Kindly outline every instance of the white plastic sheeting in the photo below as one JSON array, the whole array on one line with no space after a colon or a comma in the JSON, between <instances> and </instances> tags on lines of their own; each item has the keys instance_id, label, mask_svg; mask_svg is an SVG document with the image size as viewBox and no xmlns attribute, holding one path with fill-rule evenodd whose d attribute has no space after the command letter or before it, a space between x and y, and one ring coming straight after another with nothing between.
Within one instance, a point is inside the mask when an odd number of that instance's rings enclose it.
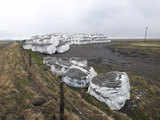
<instances>
[{"instance_id":1,"label":"white plastic sheeting","mask_svg":"<svg viewBox=\"0 0 160 120\"><path fill-rule=\"evenodd\" d=\"M33 36L30 40L25 41L24 45L23 46L24 49L30 49L37 52L49 54L59 53L63 53L69 50L70 49L70 45L75 44L86 44L99 43L103 43L110 42L112 41L108 40L106 35L100 34L89 34L85 33L75 34L68 34L62 33L56 34L56 33L54 34L37 36Z\"/></svg>"},{"instance_id":2,"label":"white plastic sheeting","mask_svg":"<svg viewBox=\"0 0 160 120\"><path fill-rule=\"evenodd\" d=\"M125 105L125 101L129 99L130 99L130 87L128 75L124 72L108 72L110 73L101 74L96 77L93 78L90 82L88 90L88 93L93 96L98 100L105 103L107 105L113 110L119 110Z\"/></svg>"},{"instance_id":3,"label":"white plastic sheeting","mask_svg":"<svg viewBox=\"0 0 160 120\"><path fill-rule=\"evenodd\" d=\"M125 104L126 100L130 99L130 88L129 79L128 75L124 72L117 72L117 71L106 73L101 74L97 75L97 73L94 69L93 67L88 66L87 61L87 60L80 58L76 57L70 58L62 58L50 57L46 57L45 59L44 57L43 63L51 67L51 70L53 74L57 74L62 76L62 81L69 86L74 87L80 88L84 88L88 87L88 93L93 96L98 100L105 103L107 105L113 110L120 110Z\"/></svg>"},{"instance_id":4,"label":"white plastic sheeting","mask_svg":"<svg viewBox=\"0 0 160 120\"><path fill-rule=\"evenodd\" d=\"M45 39L42 35L42 37L31 40L25 42L23 46L24 49L31 49L32 51L41 52L39 53L53 54L57 51L57 47L59 44L60 43L59 38L55 37L51 37L50 39L46 38ZM66 47L61 46L61 47L58 48L58 51L63 52L67 51L69 49L67 48L67 50L66 51ZM66 46L68 47L70 46Z\"/></svg>"},{"instance_id":5,"label":"white plastic sheeting","mask_svg":"<svg viewBox=\"0 0 160 120\"><path fill-rule=\"evenodd\" d=\"M57 52L59 53L63 53L69 50L70 48L70 44L67 44L63 45L59 47L57 47Z\"/></svg>"},{"instance_id":6,"label":"white plastic sheeting","mask_svg":"<svg viewBox=\"0 0 160 120\"><path fill-rule=\"evenodd\" d=\"M90 67L89 70L83 69L85 68L77 67L72 67L67 70L69 71L67 71L62 79L62 81L66 83L68 85L72 87L83 88L87 88L89 84L90 80L91 80L98 74L92 69L94 68Z\"/></svg>"},{"instance_id":7,"label":"white plastic sheeting","mask_svg":"<svg viewBox=\"0 0 160 120\"><path fill-rule=\"evenodd\" d=\"M50 57L46 57L45 59L44 57L43 63L49 66L50 66L52 73L55 74L62 75L62 81L66 83L66 84L70 86L75 87L83 88L88 87L90 80L97 75L97 74L93 67L89 67L87 63L87 60L77 57L69 58L62 58Z\"/></svg>"},{"instance_id":8,"label":"white plastic sheeting","mask_svg":"<svg viewBox=\"0 0 160 120\"><path fill-rule=\"evenodd\" d=\"M122 72L112 72L112 74L116 75L116 77L111 75L111 73L104 73L108 76L102 75L103 80L101 80L101 74L97 76L97 72L93 69L95 68L88 66L87 62L88 61L80 58L65 58L48 57L44 58L43 63L49 66L50 66L52 73L54 74L63 75L62 79L68 86L83 88L88 87L88 93L93 96L98 100L105 103L106 104L113 110L120 110L124 105L126 100L130 98L130 90L129 79L126 73ZM102 43L111 42L111 40L108 40L106 35L100 34L66 34L59 33L55 34L45 35L39 36L35 36L31 38L32 39L24 42L23 48L42 53L50 54L59 53L63 53L69 50L70 49L70 45L75 44L83 44ZM101 85L97 84L96 84L95 80L101 83ZM115 79L109 80L110 76L114 78Z\"/></svg>"}]
</instances>

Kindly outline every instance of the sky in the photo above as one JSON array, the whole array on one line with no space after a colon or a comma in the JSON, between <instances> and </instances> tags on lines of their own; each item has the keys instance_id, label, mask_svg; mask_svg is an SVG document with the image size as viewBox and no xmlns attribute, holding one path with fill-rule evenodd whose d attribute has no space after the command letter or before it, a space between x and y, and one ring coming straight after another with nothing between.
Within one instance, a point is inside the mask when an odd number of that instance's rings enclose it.
<instances>
[{"instance_id":1,"label":"sky","mask_svg":"<svg viewBox=\"0 0 160 120\"><path fill-rule=\"evenodd\" d=\"M74 32L90 32L107 33L111 37L143 37L144 33L145 27L148 26L148 37L160 37L160 0L0 0L0 39L17 37L28 37L32 35L41 34L45 34L57 32L69 32L67 33Z\"/></svg>"}]
</instances>

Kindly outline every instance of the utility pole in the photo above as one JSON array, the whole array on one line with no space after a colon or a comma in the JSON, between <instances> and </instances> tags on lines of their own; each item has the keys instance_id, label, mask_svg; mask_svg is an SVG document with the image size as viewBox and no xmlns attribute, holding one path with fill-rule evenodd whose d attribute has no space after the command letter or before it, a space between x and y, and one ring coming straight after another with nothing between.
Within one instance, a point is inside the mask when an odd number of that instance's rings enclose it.
<instances>
[{"instance_id":1,"label":"utility pole","mask_svg":"<svg viewBox=\"0 0 160 120\"><path fill-rule=\"evenodd\" d=\"M145 32L144 41L146 41L147 40L148 28L149 27L145 27Z\"/></svg>"}]
</instances>

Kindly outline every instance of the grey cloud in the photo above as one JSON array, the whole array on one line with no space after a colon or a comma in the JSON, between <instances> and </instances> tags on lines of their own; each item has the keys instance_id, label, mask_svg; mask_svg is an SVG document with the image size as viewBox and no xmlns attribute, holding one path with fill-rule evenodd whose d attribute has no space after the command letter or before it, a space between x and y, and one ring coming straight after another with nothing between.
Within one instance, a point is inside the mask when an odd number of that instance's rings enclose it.
<instances>
[{"instance_id":1,"label":"grey cloud","mask_svg":"<svg viewBox=\"0 0 160 120\"><path fill-rule=\"evenodd\" d=\"M31 8L29 12L25 11L24 15L18 14L18 16L16 12L19 10L15 10L15 13L14 13L6 12L6 15L0 15L0 30L3 31L8 31L5 33L16 33L16 35L22 35L41 34L57 32L105 32L109 34L109 36L122 37L143 37L144 33L144 28L149 25L149 37L160 37L160 22L159 24L160 18L159 14L160 6L160 0L120 0L122 1L114 0L68 0L66 3L66 0L56 0L52 1L48 0L36 0L36 3L29 0L28 4ZM0 32L0 36L7 36L7 34ZM0 11L6 8L5 7L2 9L0 4ZM13 17L9 17L12 13ZM23 5L22 5L21 9L23 9ZM14 0L17 1L19 0ZM13 11L14 12L14 8Z\"/></svg>"}]
</instances>

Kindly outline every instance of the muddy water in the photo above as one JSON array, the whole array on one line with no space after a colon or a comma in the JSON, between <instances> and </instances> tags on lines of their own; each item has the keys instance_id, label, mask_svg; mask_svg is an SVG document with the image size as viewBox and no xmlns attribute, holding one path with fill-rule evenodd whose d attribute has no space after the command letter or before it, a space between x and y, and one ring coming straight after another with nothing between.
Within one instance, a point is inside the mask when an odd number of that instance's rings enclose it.
<instances>
[{"instance_id":1,"label":"muddy water","mask_svg":"<svg viewBox=\"0 0 160 120\"><path fill-rule=\"evenodd\" d=\"M96 65L100 66L105 69L111 69L116 70L129 72L134 73L138 75L143 76L148 80L152 82L154 81L158 81L158 85L160 80L159 74L160 72L160 58L156 58L156 59L151 56L147 56L136 53L136 51L135 50L136 55L132 56L131 54L133 53L122 54L124 53L116 52L112 51L109 47L111 45L122 44L120 43L106 43L104 44L96 44L84 45L72 46L70 50L71 51L65 52L67 53L53 55L53 56L62 57L81 57L87 59L89 63L89 65ZM114 69L113 67L114 65Z\"/></svg>"},{"instance_id":2,"label":"muddy water","mask_svg":"<svg viewBox=\"0 0 160 120\"><path fill-rule=\"evenodd\" d=\"M101 60L99 59L103 60L98 64L106 63L104 62L110 62L114 60L115 62L115 60L121 62L127 62L124 60L119 56L118 56L106 47L112 43L106 43L104 44L97 44L81 45L71 46L71 47L70 51L66 52L67 53L53 55L53 56L62 57L62 56L65 57L81 57L86 59L90 61L88 62L93 62L94 64L94 59L96 63L96 60Z\"/></svg>"}]
</instances>

